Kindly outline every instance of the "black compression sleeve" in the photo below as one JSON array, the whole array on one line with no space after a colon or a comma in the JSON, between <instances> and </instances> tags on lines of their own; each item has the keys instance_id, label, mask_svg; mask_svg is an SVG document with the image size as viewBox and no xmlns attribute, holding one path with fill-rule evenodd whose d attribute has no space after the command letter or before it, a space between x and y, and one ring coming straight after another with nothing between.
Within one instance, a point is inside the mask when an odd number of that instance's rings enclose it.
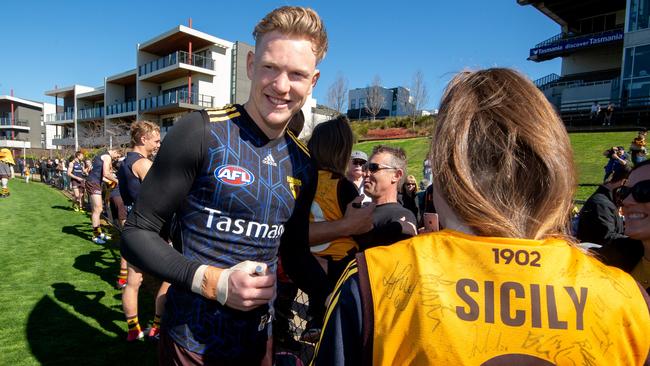
<instances>
[{"instance_id":1,"label":"black compression sleeve","mask_svg":"<svg viewBox=\"0 0 650 366\"><path fill-rule=\"evenodd\" d=\"M193 277L200 263L190 261L170 246L159 235L164 225L170 221L174 213L178 209L192 186L194 179L202 164L205 130L205 112L195 112L181 118L166 136L153 164L142 183L138 197L133 210L127 219L122 236L121 252L128 262L141 269L175 285L191 288Z\"/></svg>"}]
</instances>

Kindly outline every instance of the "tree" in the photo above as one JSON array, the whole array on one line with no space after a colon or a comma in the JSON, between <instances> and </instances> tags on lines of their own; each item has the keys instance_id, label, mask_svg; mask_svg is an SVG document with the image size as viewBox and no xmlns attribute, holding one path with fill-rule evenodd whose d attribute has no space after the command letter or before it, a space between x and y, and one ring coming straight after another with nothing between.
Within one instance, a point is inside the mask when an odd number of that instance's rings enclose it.
<instances>
[{"instance_id":1,"label":"tree","mask_svg":"<svg viewBox=\"0 0 650 366\"><path fill-rule=\"evenodd\" d=\"M90 120L90 121L79 123L77 128L78 128L79 135L78 139L80 147L91 148L103 145L102 141L104 136L104 120Z\"/></svg>"},{"instance_id":2,"label":"tree","mask_svg":"<svg viewBox=\"0 0 650 366\"><path fill-rule=\"evenodd\" d=\"M336 79L330 86L328 90L328 98L329 106L341 114L343 110L345 105L348 92L348 81L340 72Z\"/></svg>"},{"instance_id":3,"label":"tree","mask_svg":"<svg viewBox=\"0 0 650 366\"><path fill-rule=\"evenodd\" d=\"M120 119L107 123L105 129L105 133L108 139L108 144L114 147L116 146L128 144L130 140L130 127L133 122L129 120Z\"/></svg>"},{"instance_id":4,"label":"tree","mask_svg":"<svg viewBox=\"0 0 650 366\"><path fill-rule=\"evenodd\" d=\"M428 92L426 84L424 80L424 75L422 71L418 69L413 76L411 88L411 92L412 106L411 104L412 111L413 125L413 129L415 129L415 122L417 114L428 102Z\"/></svg>"},{"instance_id":5,"label":"tree","mask_svg":"<svg viewBox=\"0 0 650 366\"><path fill-rule=\"evenodd\" d=\"M372 117L373 122L381 110L385 99L384 95L380 77L376 75L373 80L372 84L366 88L366 104L365 109Z\"/></svg>"}]
</instances>

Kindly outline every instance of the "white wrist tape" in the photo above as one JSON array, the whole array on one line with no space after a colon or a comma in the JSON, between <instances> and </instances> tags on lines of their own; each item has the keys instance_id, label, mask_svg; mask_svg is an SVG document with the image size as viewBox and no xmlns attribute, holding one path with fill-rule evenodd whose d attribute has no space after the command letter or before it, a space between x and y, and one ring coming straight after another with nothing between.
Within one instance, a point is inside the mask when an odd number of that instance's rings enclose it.
<instances>
[{"instance_id":1,"label":"white wrist tape","mask_svg":"<svg viewBox=\"0 0 650 366\"><path fill-rule=\"evenodd\" d=\"M239 263L232 267L224 270L220 275L217 284L217 300L220 304L225 305L228 298L229 290L229 279L231 274L235 271L241 271L251 275L258 275L265 274L267 268L266 263L250 261L245 261Z\"/></svg>"},{"instance_id":2,"label":"white wrist tape","mask_svg":"<svg viewBox=\"0 0 650 366\"><path fill-rule=\"evenodd\" d=\"M192 283L191 287L191 291L197 294L202 295L202 284L205 272L209 266L205 265L201 265L195 272Z\"/></svg>"}]
</instances>

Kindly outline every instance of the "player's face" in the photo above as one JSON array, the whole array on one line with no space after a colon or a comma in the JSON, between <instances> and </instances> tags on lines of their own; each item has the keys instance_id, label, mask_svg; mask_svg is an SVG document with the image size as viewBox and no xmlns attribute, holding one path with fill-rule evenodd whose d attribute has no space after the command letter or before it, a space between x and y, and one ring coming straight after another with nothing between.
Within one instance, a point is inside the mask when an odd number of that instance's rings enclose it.
<instances>
[{"instance_id":1,"label":"player's face","mask_svg":"<svg viewBox=\"0 0 650 366\"><path fill-rule=\"evenodd\" d=\"M646 242L650 242L650 202L637 202L630 193L623 201L623 211L625 218L625 234L632 238ZM633 187L638 182L646 180L650 180L650 164L634 170L631 174L624 186Z\"/></svg>"},{"instance_id":2,"label":"player's face","mask_svg":"<svg viewBox=\"0 0 650 366\"><path fill-rule=\"evenodd\" d=\"M275 138L281 134L292 116L300 110L311 93L319 77L319 72L316 68L316 57L312 49L311 41L273 31L263 36L257 46L255 54L249 53L247 60L247 72L251 82L251 90L249 100L244 107L259 127L268 137Z\"/></svg>"},{"instance_id":3,"label":"player's face","mask_svg":"<svg viewBox=\"0 0 650 366\"><path fill-rule=\"evenodd\" d=\"M154 132L144 137L143 140L145 148L149 155L151 155L155 154L158 150L161 144L160 133L156 132Z\"/></svg>"}]
</instances>

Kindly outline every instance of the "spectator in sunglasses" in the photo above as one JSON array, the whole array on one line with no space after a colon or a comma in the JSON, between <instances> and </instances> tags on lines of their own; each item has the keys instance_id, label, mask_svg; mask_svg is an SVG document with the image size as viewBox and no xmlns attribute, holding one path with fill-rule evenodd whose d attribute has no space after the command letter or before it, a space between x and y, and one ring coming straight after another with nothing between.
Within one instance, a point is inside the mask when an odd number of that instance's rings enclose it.
<instances>
[{"instance_id":1,"label":"spectator in sunglasses","mask_svg":"<svg viewBox=\"0 0 650 366\"><path fill-rule=\"evenodd\" d=\"M401 205L397 200L398 192L402 184L406 170L406 155L403 149L380 145L375 147L369 161L363 166L364 178L364 193L370 197L376 206L373 212L373 229L366 233L354 237L362 250L377 246L389 245L417 234L416 219L412 212Z\"/></svg>"},{"instance_id":2,"label":"spectator in sunglasses","mask_svg":"<svg viewBox=\"0 0 650 366\"><path fill-rule=\"evenodd\" d=\"M646 296L632 277L589 256L571 240L568 231L576 180L571 144L564 124L546 98L528 78L513 70L497 68L458 74L452 79L443 96L431 144L434 201L444 230L420 235L389 246L373 248L359 253L338 282L314 359L314 365L552 365L641 365L650 361L650 315ZM628 196L623 202L635 224L627 235L647 235L650 229L648 203L638 203ZM649 169L630 176L630 187L642 180L650 180ZM635 188L636 199L645 199L646 194ZM380 163L393 167L389 161Z\"/></svg>"},{"instance_id":3,"label":"spectator in sunglasses","mask_svg":"<svg viewBox=\"0 0 650 366\"><path fill-rule=\"evenodd\" d=\"M371 198L364 194L364 190L363 181L364 177L363 172L363 167L367 162L368 158L366 153L361 151L352 151L350 159L348 165L346 173L346 178L353 183L357 189L359 195L363 195L363 203L370 202Z\"/></svg>"},{"instance_id":4,"label":"spectator in sunglasses","mask_svg":"<svg viewBox=\"0 0 650 366\"><path fill-rule=\"evenodd\" d=\"M417 219L418 217L417 196L417 183L416 178L412 175L408 175L405 182L401 188L400 193L398 197L398 201L400 201L403 206L411 211Z\"/></svg>"},{"instance_id":5,"label":"spectator in sunglasses","mask_svg":"<svg viewBox=\"0 0 650 366\"><path fill-rule=\"evenodd\" d=\"M605 263L621 268L632 275L650 295L650 161L645 161L638 164L632 171L626 183L618 189L617 194L619 202L622 206L623 213L625 218L625 233L629 238L616 240L602 252Z\"/></svg>"},{"instance_id":6,"label":"spectator in sunglasses","mask_svg":"<svg viewBox=\"0 0 650 366\"><path fill-rule=\"evenodd\" d=\"M603 246L615 239L624 238L624 222L622 217L619 212L619 208L616 201L615 190L623 184L629 175L631 168L626 165L610 174L608 181L599 186L593 194L588 199L583 206L579 214L576 238L584 243L593 243Z\"/></svg>"}]
</instances>

